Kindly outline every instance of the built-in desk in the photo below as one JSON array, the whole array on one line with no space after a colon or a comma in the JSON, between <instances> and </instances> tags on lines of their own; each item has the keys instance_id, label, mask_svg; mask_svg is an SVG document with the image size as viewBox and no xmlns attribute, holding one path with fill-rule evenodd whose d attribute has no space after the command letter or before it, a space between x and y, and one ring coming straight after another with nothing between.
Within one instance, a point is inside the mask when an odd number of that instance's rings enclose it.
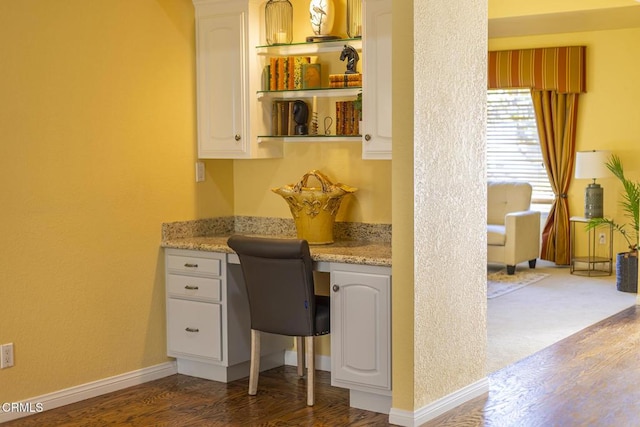
<instances>
[{"instance_id":1,"label":"built-in desk","mask_svg":"<svg viewBox=\"0 0 640 427\"><path fill-rule=\"evenodd\" d=\"M250 355L250 325L248 304L238 257L226 244L228 235L168 238L161 243L165 247L168 355L177 358L178 372L189 375L225 382L248 376ZM330 274L331 318L331 385L350 389L350 406L388 414L391 403L391 243L360 241L343 241L331 245L311 246L311 254L316 270ZM272 336L263 340L261 369L268 369L284 364L284 353L292 349L293 339Z\"/></svg>"}]
</instances>

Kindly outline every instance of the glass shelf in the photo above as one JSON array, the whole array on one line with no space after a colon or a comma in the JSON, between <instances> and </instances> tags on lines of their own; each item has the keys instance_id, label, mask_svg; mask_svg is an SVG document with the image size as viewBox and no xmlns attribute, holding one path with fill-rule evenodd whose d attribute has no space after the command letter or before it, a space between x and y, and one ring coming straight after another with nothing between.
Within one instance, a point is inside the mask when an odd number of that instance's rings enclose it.
<instances>
[{"instance_id":1,"label":"glass shelf","mask_svg":"<svg viewBox=\"0 0 640 427\"><path fill-rule=\"evenodd\" d=\"M267 99L276 98L301 98L317 96L318 97L341 97L356 96L362 91L362 87L349 87L345 88L319 88L307 89L287 90L265 91L258 91L257 94L258 99L267 98Z\"/></svg>"},{"instance_id":2,"label":"glass shelf","mask_svg":"<svg viewBox=\"0 0 640 427\"><path fill-rule=\"evenodd\" d=\"M362 50L362 38L354 39L341 39L328 41L310 42L304 42L288 44L281 44L257 46L256 51L258 55L284 56L311 55L328 52L341 52L345 44L348 44L357 50Z\"/></svg>"},{"instance_id":3,"label":"glass shelf","mask_svg":"<svg viewBox=\"0 0 640 427\"><path fill-rule=\"evenodd\" d=\"M257 137L258 143L269 142L362 142L362 135L320 135L290 135L286 136L284 135L280 136L264 135Z\"/></svg>"}]
</instances>

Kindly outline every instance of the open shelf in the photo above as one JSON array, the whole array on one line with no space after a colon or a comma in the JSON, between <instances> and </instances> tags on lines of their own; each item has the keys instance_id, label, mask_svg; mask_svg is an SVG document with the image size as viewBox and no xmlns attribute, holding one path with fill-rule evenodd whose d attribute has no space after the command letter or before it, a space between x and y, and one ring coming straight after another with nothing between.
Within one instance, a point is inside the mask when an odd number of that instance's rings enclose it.
<instances>
[{"instance_id":1,"label":"open shelf","mask_svg":"<svg viewBox=\"0 0 640 427\"><path fill-rule=\"evenodd\" d=\"M267 99L267 100L276 98L281 99L304 98L315 97L343 97L356 96L362 91L362 87L349 87L347 88L321 88L307 89L287 90L265 91L257 91L257 97L259 100L263 99Z\"/></svg>"},{"instance_id":2,"label":"open shelf","mask_svg":"<svg viewBox=\"0 0 640 427\"><path fill-rule=\"evenodd\" d=\"M258 136L258 143L269 142L319 142L362 142L362 135L318 135L305 135L273 136L268 135Z\"/></svg>"},{"instance_id":3,"label":"open shelf","mask_svg":"<svg viewBox=\"0 0 640 427\"><path fill-rule=\"evenodd\" d=\"M280 44L261 46L256 47L257 55L264 56L268 55L273 56L285 56L308 55L312 55L330 52L341 52L346 43L357 50L362 50L362 41L359 37L358 39L344 39L316 42L306 42L287 44Z\"/></svg>"}]
</instances>

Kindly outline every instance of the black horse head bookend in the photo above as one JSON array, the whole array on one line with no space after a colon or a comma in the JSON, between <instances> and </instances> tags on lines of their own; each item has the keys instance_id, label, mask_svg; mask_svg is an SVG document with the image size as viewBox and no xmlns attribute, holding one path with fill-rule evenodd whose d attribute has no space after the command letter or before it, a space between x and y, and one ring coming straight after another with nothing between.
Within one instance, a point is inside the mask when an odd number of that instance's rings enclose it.
<instances>
[{"instance_id":1,"label":"black horse head bookend","mask_svg":"<svg viewBox=\"0 0 640 427\"><path fill-rule=\"evenodd\" d=\"M356 69L357 63L359 59L359 56L355 48L349 45L345 45L341 53L340 58L341 61L347 60L347 69L344 74L353 74L357 73Z\"/></svg>"},{"instance_id":2,"label":"black horse head bookend","mask_svg":"<svg viewBox=\"0 0 640 427\"><path fill-rule=\"evenodd\" d=\"M308 135L308 125L307 125L309 113L307 104L301 100L295 100L293 107L293 119L296 123L295 130L295 135Z\"/></svg>"}]
</instances>

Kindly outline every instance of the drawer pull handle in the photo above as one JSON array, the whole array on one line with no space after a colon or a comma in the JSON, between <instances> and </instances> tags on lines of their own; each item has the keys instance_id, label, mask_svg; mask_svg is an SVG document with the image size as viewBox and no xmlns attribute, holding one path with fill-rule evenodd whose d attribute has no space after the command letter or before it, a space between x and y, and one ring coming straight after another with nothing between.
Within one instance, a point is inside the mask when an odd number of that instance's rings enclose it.
<instances>
[{"instance_id":1,"label":"drawer pull handle","mask_svg":"<svg viewBox=\"0 0 640 427\"><path fill-rule=\"evenodd\" d=\"M371 136L370 134L366 134L364 137L364 138L366 141L370 141L371 140Z\"/></svg>"},{"instance_id":2,"label":"drawer pull handle","mask_svg":"<svg viewBox=\"0 0 640 427\"><path fill-rule=\"evenodd\" d=\"M333 290L334 292L338 292L340 288L338 285L333 285Z\"/></svg>"},{"instance_id":3,"label":"drawer pull handle","mask_svg":"<svg viewBox=\"0 0 640 427\"><path fill-rule=\"evenodd\" d=\"M200 331L199 330L198 328L193 328L187 327L185 330L185 331L190 332L196 333Z\"/></svg>"},{"instance_id":4,"label":"drawer pull handle","mask_svg":"<svg viewBox=\"0 0 640 427\"><path fill-rule=\"evenodd\" d=\"M184 267L189 268L198 268L198 264L188 263L186 263L185 262Z\"/></svg>"},{"instance_id":5,"label":"drawer pull handle","mask_svg":"<svg viewBox=\"0 0 640 427\"><path fill-rule=\"evenodd\" d=\"M190 290L198 290L199 288L198 286L188 285L187 286L186 284L185 289Z\"/></svg>"}]
</instances>

